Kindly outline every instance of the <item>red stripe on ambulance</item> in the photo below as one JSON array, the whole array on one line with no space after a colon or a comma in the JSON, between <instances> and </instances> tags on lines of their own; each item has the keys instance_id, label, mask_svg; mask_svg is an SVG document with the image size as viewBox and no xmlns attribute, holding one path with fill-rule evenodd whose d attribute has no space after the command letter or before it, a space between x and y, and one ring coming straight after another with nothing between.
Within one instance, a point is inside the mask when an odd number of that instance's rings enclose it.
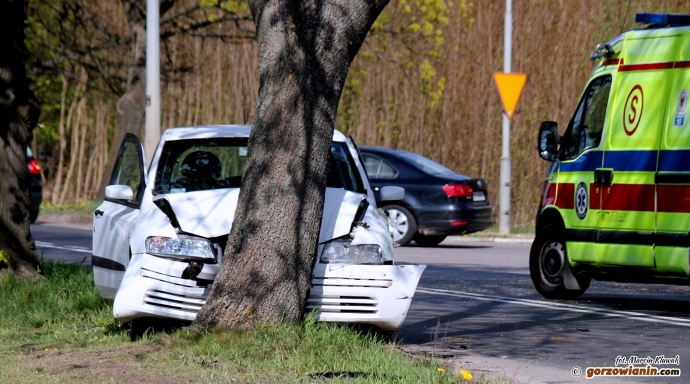
<instances>
[{"instance_id":1,"label":"red stripe on ambulance","mask_svg":"<svg viewBox=\"0 0 690 384\"><path fill-rule=\"evenodd\" d=\"M574 198L575 184L571 183L557 183L558 187L556 197L555 205L562 209L574 209Z\"/></svg>"},{"instance_id":2,"label":"red stripe on ambulance","mask_svg":"<svg viewBox=\"0 0 690 384\"><path fill-rule=\"evenodd\" d=\"M602 194L602 210L608 210L639 211L647 211L654 212L654 208L655 184L615 184L608 187L601 187L605 189Z\"/></svg>"},{"instance_id":3,"label":"red stripe on ambulance","mask_svg":"<svg viewBox=\"0 0 690 384\"><path fill-rule=\"evenodd\" d=\"M589 209L597 210L601 209L601 187L594 184L590 184L589 199Z\"/></svg>"},{"instance_id":4,"label":"red stripe on ambulance","mask_svg":"<svg viewBox=\"0 0 690 384\"><path fill-rule=\"evenodd\" d=\"M658 69L688 68L690 68L690 61L675 61L677 62L669 61L671 62L661 63L633 64L622 65L618 67L618 72L644 71L650 71Z\"/></svg>"},{"instance_id":5,"label":"red stripe on ambulance","mask_svg":"<svg viewBox=\"0 0 690 384\"><path fill-rule=\"evenodd\" d=\"M658 212L686 213L690 213L690 186L686 185L658 185L657 193L658 195Z\"/></svg>"},{"instance_id":6,"label":"red stripe on ambulance","mask_svg":"<svg viewBox=\"0 0 690 384\"><path fill-rule=\"evenodd\" d=\"M614 59L607 59L603 61L601 65L603 66L614 65L622 65L623 63L623 58L616 58Z\"/></svg>"}]
</instances>

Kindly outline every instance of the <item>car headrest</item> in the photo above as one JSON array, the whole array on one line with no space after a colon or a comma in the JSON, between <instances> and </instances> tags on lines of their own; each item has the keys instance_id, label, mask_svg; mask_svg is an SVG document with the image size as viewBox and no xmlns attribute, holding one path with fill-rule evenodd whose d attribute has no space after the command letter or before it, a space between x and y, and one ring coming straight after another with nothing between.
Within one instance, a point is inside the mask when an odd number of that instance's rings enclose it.
<instances>
[{"instance_id":1,"label":"car headrest","mask_svg":"<svg viewBox=\"0 0 690 384\"><path fill-rule=\"evenodd\" d=\"M185 177L190 178L200 178L204 176L211 176L216 179L221 176L222 168L220 160L213 153L206 151L197 151L191 153L184 159L180 169L181 174Z\"/></svg>"}]
</instances>

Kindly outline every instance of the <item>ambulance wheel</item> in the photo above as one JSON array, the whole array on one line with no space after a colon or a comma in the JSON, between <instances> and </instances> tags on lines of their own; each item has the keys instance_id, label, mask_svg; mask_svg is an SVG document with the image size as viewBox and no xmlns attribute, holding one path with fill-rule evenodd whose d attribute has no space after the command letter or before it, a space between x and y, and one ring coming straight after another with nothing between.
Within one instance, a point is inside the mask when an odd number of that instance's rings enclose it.
<instances>
[{"instance_id":1,"label":"ambulance wheel","mask_svg":"<svg viewBox=\"0 0 690 384\"><path fill-rule=\"evenodd\" d=\"M530 272L531 278L536 289L544 297L552 299L574 299L582 295L590 285L591 277L582 275L574 275L581 289L577 290L569 290L565 288L564 281L564 269L567 262L567 257L565 243L560 236L549 234L545 234L536 236L530 252Z\"/></svg>"}]
</instances>

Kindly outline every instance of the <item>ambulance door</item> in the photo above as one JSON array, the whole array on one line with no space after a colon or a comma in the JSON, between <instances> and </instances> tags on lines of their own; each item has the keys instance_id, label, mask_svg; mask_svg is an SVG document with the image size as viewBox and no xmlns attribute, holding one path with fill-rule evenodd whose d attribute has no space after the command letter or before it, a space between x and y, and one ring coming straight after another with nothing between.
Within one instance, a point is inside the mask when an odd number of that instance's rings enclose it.
<instances>
[{"instance_id":1,"label":"ambulance door","mask_svg":"<svg viewBox=\"0 0 690 384\"><path fill-rule=\"evenodd\" d=\"M657 176L655 180L657 185L657 231L655 253L656 266L658 271L665 274L688 276L688 247L683 241L690 231L690 124L687 113L688 95L690 91L690 68L675 69L672 80L673 88L669 94L669 98L660 147Z\"/></svg>"},{"instance_id":2,"label":"ambulance door","mask_svg":"<svg viewBox=\"0 0 690 384\"><path fill-rule=\"evenodd\" d=\"M611 115L612 121L605 141L603 169L599 173L602 198L598 240L602 247L598 264L605 265L640 267L654 267L655 197L655 177L661 128L666 104L668 88L665 70L631 63L636 57L632 54L648 46L636 47L636 41L627 41L623 54L627 57L624 65L620 65L615 84L616 94Z\"/></svg>"},{"instance_id":3,"label":"ambulance door","mask_svg":"<svg viewBox=\"0 0 690 384\"><path fill-rule=\"evenodd\" d=\"M611 75L605 74L592 79L586 89L564 135L562 154L558 176L558 186L555 203L559 208L568 232L567 252L570 262L595 263L597 255L595 237L597 226L597 215L600 204L600 195L593 183L595 170L602 167L602 151L600 146L610 89Z\"/></svg>"}]
</instances>

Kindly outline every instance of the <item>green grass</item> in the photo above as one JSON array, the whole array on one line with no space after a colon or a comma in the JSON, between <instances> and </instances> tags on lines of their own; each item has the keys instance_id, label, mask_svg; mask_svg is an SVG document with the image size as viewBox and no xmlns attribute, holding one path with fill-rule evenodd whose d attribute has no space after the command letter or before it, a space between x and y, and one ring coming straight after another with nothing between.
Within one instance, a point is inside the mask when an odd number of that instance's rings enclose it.
<instances>
[{"instance_id":1,"label":"green grass","mask_svg":"<svg viewBox=\"0 0 690 384\"><path fill-rule=\"evenodd\" d=\"M42 266L44 274L35 282L21 281L5 271L0 274L0 381L25 382L41 382L48 376L52 382L147 381L157 377L164 381L179 380L189 382L250 382L445 383L463 382L463 378L429 357L422 359L410 357L393 343L386 343L342 325L317 322L309 318L299 325L260 326L250 330L209 330L186 327L164 333L146 334L142 340L134 343L129 341L129 334L112 316L112 301L101 298L94 286L91 270L78 266L46 261ZM98 371L98 360L108 357L108 367L121 363L123 368L105 372ZM353 372L352 377L328 379L317 372ZM484 378L474 378L480 382L486 382Z\"/></svg>"},{"instance_id":2,"label":"green grass","mask_svg":"<svg viewBox=\"0 0 690 384\"><path fill-rule=\"evenodd\" d=\"M49 340L57 342L84 346L92 335L107 335L108 329L117 326L112 316L112 302L100 297L94 285L91 271L80 266L53 262L44 262L42 266L43 275L33 282L22 281L6 271L0 273L0 339L11 344L31 342L45 342Z\"/></svg>"},{"instance_id":3,"label":"green grass","mask_svg":"<svg viewBox=\"0 0 690 384\"><path fill-rule=\"evenodd\" d=\"M40 206L40 210L41 214L66 213L90 213L94 211L101 203L94 201L74 202L61 204L53 204L49 201L43 201Z\"/></svg>"}]
</instances>

